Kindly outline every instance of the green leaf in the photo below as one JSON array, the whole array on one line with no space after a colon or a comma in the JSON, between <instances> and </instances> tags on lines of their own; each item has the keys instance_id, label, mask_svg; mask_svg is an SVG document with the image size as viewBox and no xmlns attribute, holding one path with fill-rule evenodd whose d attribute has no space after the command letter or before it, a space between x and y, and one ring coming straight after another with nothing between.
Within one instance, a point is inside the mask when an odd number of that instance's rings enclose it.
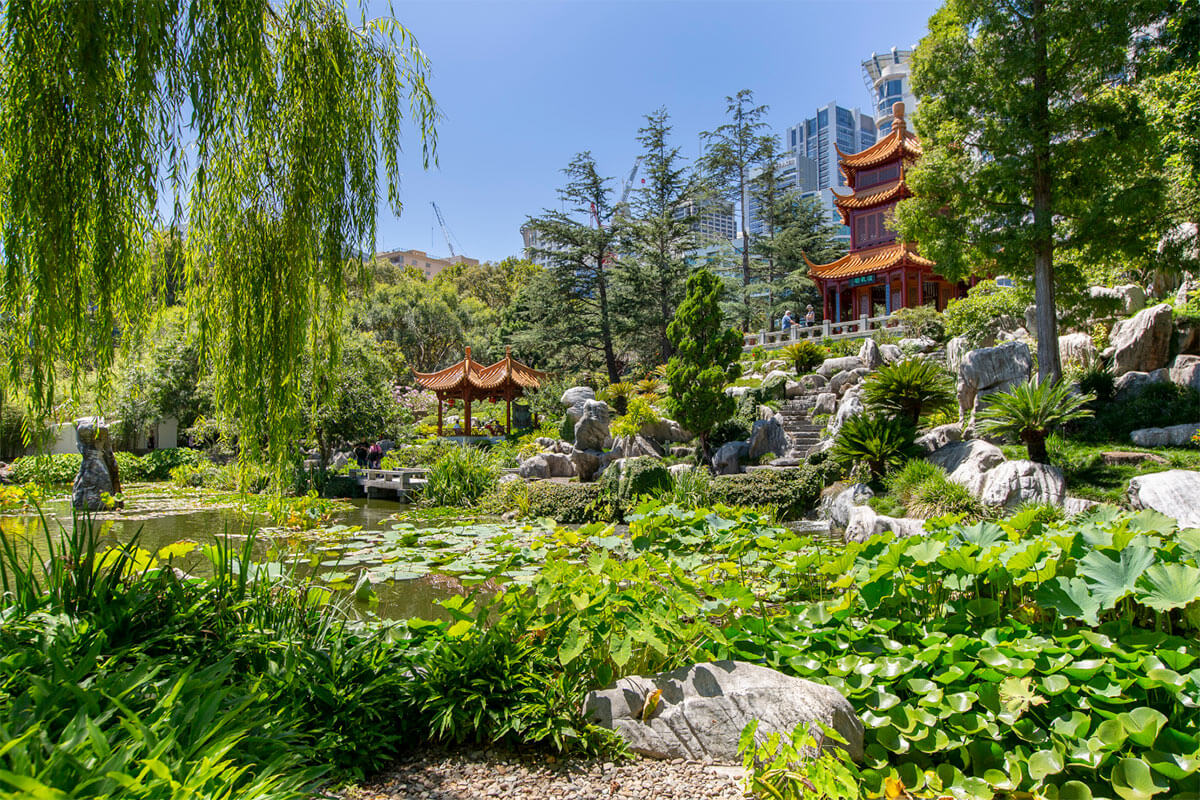
<instances>
[{"instance_id":1,"label":"green leaf","mask_svg":"<svg viewBox=\"0 0 1200 800\"><path fill-rule=\"evenodd\" d=\"M1134 591L1137 580L1155 561L1154 551L1143 545L1129 545L1116 554L1101 550L1093 550L1078 561L1077 572L1088 584L1092 594L1100 604L1101 609L1109 609L1126 596Z\"/></svg>"},{"instance_id":2,"label":"green leaf","mask_svg":"<svg viewBox=\"0 0 1200 800\"><path fill-rule=\"evenodd\" d=\"M1136 583L1137 588L1136 599L1141 603L1151 608L1161 611L1167 611L1185 606L1200 598L1200 568L1184 564L1165 564L1159 563L1149 567Z\"/></svg>"},{"instance_id":3,"label":"green leaf","mask_svg":"<svg viewBox=\"0 0 1200 800\"><path fill-rule=\"evenodd\" d=\"M1079 781L1068 781L1059 786L1059 800L1093 800L1093 795L1090 788L1085 784Z\"/></svg>"},{"instance_id":4,"label":"green leaf","mask_svg":"<svg viewBox=\"0 0 1200 800\"><path fill-rule=\"evenodd\" d=\"M573 619L564 637L563 642L559 650L559 659L564 666L568 665L576 658L581 655L586 646L586 639L580 628L580 623L578 619Z\"/></svg>"},{"instance_id":5,"label":"green leaf","mask_svg":"<svg viewBox=\"0 0 1200 800\"><path fill-rule=\"evenodd\" d=\"M1127 713L1120 714L1117 718L1124 728L1130 740L1144 747L1151 747L1160 732L1167 722L1167 717L1155 709L1147 707L1138 707Z\"/></svg>"},{"instance_id":6,"label":"green leaf","mask_svg":"<svg viewBox=\"0 0 1200 800\"><path fill-rule=\"evenodd\" d=\"M1146 762L1139 758L1127 757L1122 759L1114 766L1111 777L1114 789L1119 796L1125 800L1149 800L1155 795L1168 790L1169 784L1163 777L1154 773Z\"/></svg>"},{"instance_id":7,"label":"green leaf","mask_svg":"<svg viewBox=\"0 0 1200 800\"><path fill-rule=\"evenodd\" d=\"M1041 782L1045 777L1061 772L1064 767L1063 755L1056 750L1039 750L1031 755L1028 762L1028 770L1031 778L1036 782Z\"/></svg>"},{"instance_id":8,"label":"green leaf","mask_svg":"<svg viewBox=\"0 0 1200 800\"><path fill-rule=\"evenodd\" d=\"M1099 625L1100 602L1094 597L1084 579L1059 576L1041 585L1036 593L1037 600L1041 605L1055 610L1063 617L1082 620L1090 625Z\"/></svg>"}]
</instances>

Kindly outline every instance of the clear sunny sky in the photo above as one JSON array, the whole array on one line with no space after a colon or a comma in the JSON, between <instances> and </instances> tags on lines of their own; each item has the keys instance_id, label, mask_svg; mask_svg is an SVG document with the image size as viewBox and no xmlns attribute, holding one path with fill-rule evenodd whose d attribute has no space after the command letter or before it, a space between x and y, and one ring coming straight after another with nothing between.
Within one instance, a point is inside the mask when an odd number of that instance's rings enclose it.
<instances>
[{"instance_id":1,"label":"clear sunny sky","mask_svg":"<svg viewBox=\"0 0 1200 800\"><path fill-rule=\"evenodd\" d=\"M756 1L752 0L395 0L393 7L399 20L413 31L432 63L432 90L444 116L439 128L439 166L422 171L415 141L406 150L402 191L405 209L399 218L383 205L376 242L379 249L414 248L448 254L429 201L436 201L468 256L495 261L521 252L520 224L555 203L562 170L577 151L591 150L604 173L619 187L639 151L635 136L644 114L665 105L672 116L675 140L689 161L698 154L700 132L722 124L726 97L745 87L754 90L758 102L769 105L772 131L778 134L832 100L869 113L870 102L860 65L872 52L912 46L925 34L927 20L941 3L929 0Z\"/></svg>"}]
</instances>

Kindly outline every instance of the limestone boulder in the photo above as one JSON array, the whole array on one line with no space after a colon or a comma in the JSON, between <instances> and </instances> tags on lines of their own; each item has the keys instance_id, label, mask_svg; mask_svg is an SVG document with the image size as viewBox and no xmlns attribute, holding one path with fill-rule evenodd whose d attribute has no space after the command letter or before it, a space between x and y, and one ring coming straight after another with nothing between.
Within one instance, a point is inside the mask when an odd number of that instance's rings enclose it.
<instances>
[{"instance_id":1,"label":"limestone boulder","mask_svg":"<svg viewBox=\"0 0 1200 800\"><path fill-rule=\"evenodd\" d=\"M545 459L549 469L549 477L554 478L566 478L575 477L575 467L574 463L569 455L561 453L541 453L541 457Z\"/></svg>"},{"instance_id":2,"label":"limestone boulder","mask_svg":"<svg viewBox=\"0 0 1200 800\"><path fill-rule=\"evenodd\" d=\"M1172 382L1183 387L1189 387L1200 390L1200 355L1181 354L1175 357L1169 368L1169 377Z\"/></svg>"},{"instance_id":3,"label":"limestone boulder","mask_svg":"<svg viewBox=\"0 0 1200 800\"><path fill-rule=\"evenodd\" d=\"M599 470L604 454L597 450L586 450L575 447L568 456L572 463L574 474L582 481L591 481Z\"/></svg>"},{"instance_id":4,"label":"limestone boulder","mask_svg":"<svg viewBox=\"0 0 1200 800\"><path fill-rule=\"evenodd\" d=\"M916 439L916 444L927 453L932 453L950 444L962 441L962 427L956 423L950 423L945 425L934 427Z\"/></svg>"},{"instance_id":5,"label":"limestone boulder","mask_svg":"<svg viewBox=\"0 0 1200 800\"><path fill-rule=\"evenodd\" d=\"M965 354L958 370L957 391L960 413L964 419L974 414L980 407L981 401L988 394L1007 390L1028 380L1031 372L1032 360L1029 348L1024 342L1011 341L992 347L978 348Z\"/></svg>"},{"instance_id":6,"label":"limestone boulder","mask_svg":"<svg viewBox=\"0 0 1200 800\"><path fill-rule=\"evenodd\" d=\"M970 344L967 338L959 336L951 339L947 342L946 348L947 366L951 373L957 374L961 365L963 359L970 350Z\"/></svg>"},{"instance_id":7,"label":"limestone boulder","mask_svg":"<svg viewBox=\"0 0 1200 800\"><path fill-rule=\"evenodd\" d=\"M582 450L602 450L611 443L610 422L610 408L604 401L592 400L586 400L583 404L580 416L574 427L575 439L575 446Z\"/></svg>"},{"instance_id":8,"label":"limestone boulder","mask_svg":"<svg viewBox=\"0 0 1200 800\"><path fill-rule=\"evenodd\" d=\"M522 478L529 480L539 480L551 478L550 466L545 456L539 454L522 461L518 468L518 475Z\"/></svg>"},{"instance_id":9,"label":"limestone boulder","mask_svg":"<svg viewBox=\"0 0 1200 800\"><path fill-rule=\"evenodd\" d=\"M1114 399L1119 400L1130 399L1139 395L1147 388L1153 384L1166 383L1170 380L1170 375L1167 369L1161 368L1151 372L1133 371L1127 372L1119 376L1114 383Z\"/></svg>"},{"instance_id":10,"label":"limestone boulder","mask_svg":"<svg viewBox=\"0 0 1200 800\"><path fill-rule=\"evenodd\" d=\"M697 467L693 465L680 463L669 466L668 470L673 476L677 476L681 474L691 472L697 469Z\"/></svg>"},{"instance_id":11,"label":"limestone boulder","mask_svg":"<svg viewBox=\"0 0 1200 800\"><path fill-rule=\"evenodd\" d=\"M572 427L583 416L584 404L588 401L595 400L595 391L589 386L576 386L565 390L560 399L560 403L564 408L567 416L570 420Z\"/></svg>"},{"instance_id":12,"label":"limestone boulder","mask_svg":"<svg viewBox=\"0 0 1200 800\"><path fill-rule=\"evenodd\" d=\"M890 344L884 344L879 347L880 352L885 363L892 363L903 359L903 352L898 345Z\"/></svg>"},{"instance_id":13,"label":"limestone boulder","mask_svg":"<svg viewBox=\"0 0 1200 800\"><path fill-rule=\"evenodd\" d=\"M86 417L75 420L76 445L82 457L81 466L72 486L72 507L81 511L103 511L122 506L120 502L106 501L105 495L112 497L122 492L118 466L114 456L107 422L102 417Z\"/></svg>"},{"instance_id":14,"label":"limestone boulder","mask_svg":"<svg viewBox=\"0 0 1200 800\"><path fill-rule=\"evenodd\" d=\"M879 346L873 339L865 339L858 353L858 358L863 367L870 369L876 369L884 363L884 359Z\"/></svg>"},{"instance_id":15,"label":"limestone boulder","mask_svg":"<svg viewBox=\"0 0 1200 800\"><path fill-rule=\"evenodd\" d=\"M770 419L757 421L753 424L748 445L747 459L755 462L767 453L772 453L776 456L782 456L790 451L790 443L779 418L774 416Z\"/></svg>"},{"instance_id":16,"label":"limestone boulder","mask_svg":"<svg viewBox=\"0 0 1200 800\"><path fill-rule=\"evenodd\" d=\"M816 373L827 380L839 372L847 371L862 366L862 363L857 356L842 357L825 359L821 365L817 368Z\"/></svg>"},{"instance_id":17,"label":"limestone boulder","mask_svg":"<svg viewBox=\"0 0 1200 800\"><path fill-rule=\"evenodd\" d=\"M1098 359L1098 352L1090 335L1082 332L1067 334L1059 337L1060 358L1063 363L1073 362L1084 367L1091 367Z\"/></svg>"},{"instance_id":18,"label":"limestone boulder","mask_svg":"<svg viewBox=\"0 0 1200 800\"><path fill-rule=\"evenodd\" d=\"M713 457L713 469L716 474L724 475L737 474L743 471L742 462L747 459L749 451L749 444L745 441L731 441L718 448Z\"/></svg>"},{"instance_id":19,"label":"limestone boulder","mask_svg":"<svg viewBox=\"0 0 1200 800\"><path fill-rule=\"evenodd\" d=\"M861 376L855 371L843 371L834 375L829 382L828 390L840 396L843 395L848 388L861 382Z\"/></svg>"},{"instance_id":20,"label":"limestone boulder","mask_svg":"<svg viewBox=\"0 0 1200 800\"><path fill-rule=\"evenodd\" d=\"M619 451L624 458L631 458L639 456L648 456L656 458L663 458L665 451L662 446L655 440L640 434L636 434L632 436L618 437L613 441L613 451Z\"/></svg>"},{"instance_id":21,"label":"limestone boulder","mask_svg":"<svg viewBox=\"0 0 1200 800\"><path fill-rule=\"evenodd\" d=\"M1133 284L1126 284L1114 287L1096 286L1088 288L1090 297L1097 300L1102 299L1113 301L1124 316L1132 315L1144 310L1146 303L1145 291L1140 286Z\"/></svg>"},{"instance_id":22,"label":"limestone boulder","mask_svg":"<svg viewBox=\"0 0 1200 800\"><path fill-rule=\"evenodd\" d=\"M929 353L936 349L936 342L932 339L928 337L916 337L914 338L904 338L899 341L898 345L902 352L911 353Z\"/></svg>"},{"instance_id":23,"label":"limestone boulder","mask_svg":"<svg viewBox=\"0 0 1200 800\"><path fill-rule=\"evenodd\" d=\"M838 398L836 394L832 392L822 392L815 397L812 413L815 415L820 414L832 414L836 413L838 405Z\"/></svg>"},{"instance_id":24,"label":"limestone boulder","mask_svg":"<svg viewBox=\"0 0 1200 800\"><path fill-rule=\"evenodd\" d=\"M1158 428L1148 428L1135 430L1130 433L1131 441L1136 445L1143 447L1184 447L1190 444L1192 438L1200 428L1200 422L1196 422ZM1196 499L1200 504L1200 495ZM1200 416L1200 408L1196 413Z\"/></svg>"},{"instance_id":25,"label":"limestone boulder","mask_svg":"<svg viewBox=\"0 0 1200 800\"><path fill-rule=\"evenodd\" d=\"M783 359L772 359L763 363L762 370L768 372L776 370L783 370L788 366L788 362Z\"/></svg>"},{"instance_id":26,"label":"limestone boulder","mask_svg":"<svg viewBox=\"0 0 1200 800\"><path fill-rule=\"evenodd\" d=\"M994 468L1005 462L1004 454L999 447L981 439L973 439L947 444L927 456L927 460L943 468L948 474L948 478L966 487L977 498L981 496L987 473Z\"/></svg>"},{"instance_id":27,"label":"limestone boulder","mask_svg":"<svg viewBox=\"0 0 1200 800\"><path fill-rule=\"evenodd\" d=\"M829 381L828 377L816 373L812 373L802 377L799 382L805 391L813 391L827 387Z\"/></svg>"},{"instance_id":28,"label":"limestone boulder","mask_svg":"<svg viewBox=\"0 0 1200 800\"><path fill-rule=\"evenodd\" d=\"M1026 460L1007 461L995 467L988 472L979 498L984 504L1003 508L1010 511L1025 503L1046 503L1061 506L1065 495L1065 478L1057 467Z\"/></svg>"},{"instance_id":29,"label":"limestone boulder","mask_svg":"<svg viewBox=\"0 0 1200 800\"><path fill-rule=\"evenodd\" d=\"M792 399L803 395L805 391L803 384L799 381L789 380L785 386L785 397L788 399Z\"/></svg>"},{"instance_id":30,"label":"limestone boulder","mask_svg":"<svg viewBox=\"0 0 1200 800\"><path fill-rule=\"evenodd\" d=\"M655 759L678 759L727 764L741 764L737 746L743 729L752 720L758 720L757 735L763 739L775 732L787 736L798 726L807 726L821 748L836 746L824 740L819 723L839 733L851 758L863 758L863 727L846 698L829 686L789 676L764 666L735 660L695 664L657 675L623 677L611 687L590 692L585 698L583 712L589 722L616 731L635 753ZM658 696L658 702L647 712L647 698Z\"/></svg>"},{"instance_id":31,"label":"limestone boulder","mask_svg":"<svg viewBox=\"0 0 1200 800\"><path fill-rule=\"evenodd\" d=\"M843 396L833 417L828 426L831 438L836 437L837 433L846 420L865 411L865 407L861 399L861 392L860 387L853 387Z\"/></svg>"},{"instance_id":32,"label":"limestone boulder","mask_svg":"<svg viewBox=\"0 0 1200 800\"><path fill-rule=\"evenodd\" d=\"M851 516L855 508L866 505L876 493L866 484L857 483L831 495L828 504L823 509L824 515L835 528L844 529L848 526Z\"/></svg>"},{"instance_id":33,"label":"limestone boulder","mask_svg":"<svg viewBox=\"0 0 1200 800\"><path fill-rule=\"evenodd\" d=\"M642 436L663 443L681 443L690 441L695 438L693 434L685 429L677 422L668 418L662 418L654 422L645 424L640 431Z\"/></svg>"},{"instance_id":34,"label":"limestone boulder","mask_svg":"<svg viewBox=\"0 0 1200 800\"><path fill-rule=\"evenodd\" d=\"M1130 505L1136 509L1151 509L1176 519L1180 527L1200 528L1200 471L1170 470L1163 472L1136 476L1130 480L1127 495Z\"/></svg>"},{"instance_id":35,"label":"limestone boulder","mask_svg":"<svg viewBox=\"0 0 1200 800\"><path fill-rule=\"evenodd\" d=\"M860 505L853 508L843 535L844 542L865 542L875 536L890 532L901 538L919 535L924 533L924 520L912 518L898 518L878 514L868 505Z\"/></svg>"},{"instance_id":36,"label":"limestone boulder","mask_svg":"<svg viewBox=\"0 0 1200 800\"><path fill-rule=\"evenodd\" d=\"M724 389L724 393L736 399L743 397L749 393L751 387L743 386L729 386Z\"/></svg>"},{"instance_id":37,"label":"limestone boulder","mask_svg":"<svg viewBox=\"0 0 1200 800\"><path fill-rule=\"evenodd\" d=\"M1070 496L1065 496L1063 502L1062 507L1065 514L1069 517L1074 517L1084 513L1100 504L1096 501Z\"/></svg>"},{"instance_id":38,"label":"limestone boulder","mask_svg":"<svg viewBox=\"0 0 1200 800\"><path fill-rule=\"evenodd\" d=\"M1140 311L1132 317L1117 322L1111 331L1110 339L1114 348L1113 359L1113 372L1119 376L1131 371L1149 372L1166 367L1173 330L1171 305L1164 303Z\"/></svg>"}]
</instances>

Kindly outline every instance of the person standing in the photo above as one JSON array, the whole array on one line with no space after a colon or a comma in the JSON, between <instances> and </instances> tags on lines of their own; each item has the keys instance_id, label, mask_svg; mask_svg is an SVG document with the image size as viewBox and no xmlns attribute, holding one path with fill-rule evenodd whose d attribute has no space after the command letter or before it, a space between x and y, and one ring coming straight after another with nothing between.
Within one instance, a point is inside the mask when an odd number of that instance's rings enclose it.
<instances>
[{"instance_id":1,"label":"person standing","mask_svg":"<svg viewBox=\"0 0 1200 800\"><path fill-rule=\"evenodd\" d=\"M811 327L815 325L815 313L812 305L808 305L806 310L805 319L805 323L806 327Z\"/></svg>"},{"instance_id":2,"label":"person standing","mask_svg":"<svg viewBox=\"0 0 1200 800\"><path fill-rule=\"evenodd\" d=\"M378 441L372 443L368 451L368 463L370 469L379 469L381 465L382 455L382 449Z\"/></svg>"}]
</instances>

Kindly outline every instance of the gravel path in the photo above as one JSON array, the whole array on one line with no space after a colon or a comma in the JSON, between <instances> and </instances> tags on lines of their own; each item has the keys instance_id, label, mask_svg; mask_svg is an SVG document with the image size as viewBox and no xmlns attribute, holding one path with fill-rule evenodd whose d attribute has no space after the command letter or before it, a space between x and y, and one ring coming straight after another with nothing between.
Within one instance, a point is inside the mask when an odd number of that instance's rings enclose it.
<instances>
[{"instance_id":1,"label":"gravel path","mask_svg":"<svg viewBox=\"0 0 1200 800\"><path fill-rule=\"evenodd\" d=\"M556 800L594 800L598 798L620 798L628 800L742 800L741 769L687 762L680 759L670 762L642 759L620 763L573 759L562 760L542 754L516 754L489 750L461 752L426 752L398 762L368 782L344 792L343 800L488 800L492 798L520 798Z\"/></svg>"}]
</instances>

